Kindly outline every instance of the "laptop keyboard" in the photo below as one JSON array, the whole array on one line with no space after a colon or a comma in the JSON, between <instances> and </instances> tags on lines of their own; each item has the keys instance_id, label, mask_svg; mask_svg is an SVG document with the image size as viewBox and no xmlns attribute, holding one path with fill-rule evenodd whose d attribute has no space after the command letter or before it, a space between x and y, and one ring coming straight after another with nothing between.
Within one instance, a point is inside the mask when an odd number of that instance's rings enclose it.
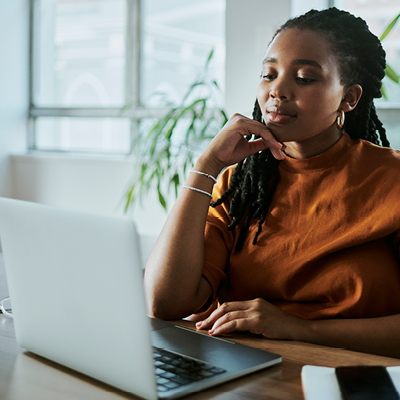
<instances>
[{"instance_id":1,"label":"laptop keyboard","mask_svg":"<svg viewBox=\"0 0 400 400\"><path fill-rule=\"evenodd\" d=\"M165 392L196 381L209 378L218 374L225 372L226 370L205 362L170 352L164 349L153 347L153 354L155 363L156 373L157 388L159 392Z\"/></svg>"}]
</instances>

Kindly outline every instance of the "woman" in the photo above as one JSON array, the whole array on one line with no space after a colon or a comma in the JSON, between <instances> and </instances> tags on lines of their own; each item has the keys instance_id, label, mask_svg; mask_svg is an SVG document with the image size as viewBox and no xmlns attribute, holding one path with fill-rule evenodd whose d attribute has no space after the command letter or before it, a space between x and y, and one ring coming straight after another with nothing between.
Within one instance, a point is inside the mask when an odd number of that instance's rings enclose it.
<instances>
[{"instance_id":1,"label":"woman","mask_svg":"<svg viewBox=\"0 0 400 400\"><path fill-rule=\"evenodd\" d=\"M237 114L232 117L197 160L168 218L146 267L145 283L150 314L158 318L176 319L196 313L197 329L207 329L212 336L237 331L248 331L276 339L291 339L391 356L400 357L400 273L399 265L400 189L399 183L400 155L398 151L379 146L378 134L383 147L389 145L383 127L376 114L373 99L381 96L381 81L385 74L385 54L378 39L369 30L364 21L346 12L333 8L319 12L314 10L300 17L290 20L279 29L269 46L262 64L262 73L252 120ZM215 186L214 178L227 167ZM210 209L210 196L216 200Z\"/></svg>"}]
</instances>

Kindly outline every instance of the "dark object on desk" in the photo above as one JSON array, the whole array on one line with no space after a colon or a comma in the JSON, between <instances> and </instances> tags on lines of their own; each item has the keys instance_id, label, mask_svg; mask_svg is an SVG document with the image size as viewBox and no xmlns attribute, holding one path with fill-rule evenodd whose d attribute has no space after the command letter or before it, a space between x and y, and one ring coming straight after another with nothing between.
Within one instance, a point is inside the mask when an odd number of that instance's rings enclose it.
<instances>
[{"instance_id":1,"label":"dark object on desk","mask_svg":"<svg viewBox=\"0 0 400 400\"><path fill-rule=\"evenodd\" d=\"M400 397L385 367L381 366L346 366L342 367L337 367L335 370L336 375L342 395L344 400L398 400Z\"/></svg>"}]
</instances>

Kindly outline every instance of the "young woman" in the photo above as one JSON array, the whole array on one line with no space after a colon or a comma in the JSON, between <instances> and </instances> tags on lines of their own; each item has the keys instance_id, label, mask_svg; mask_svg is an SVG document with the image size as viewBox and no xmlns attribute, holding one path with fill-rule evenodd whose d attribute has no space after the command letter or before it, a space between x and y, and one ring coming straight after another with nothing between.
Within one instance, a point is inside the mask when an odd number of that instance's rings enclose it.
<instances>
[{"instance_id":1,"label":"young woman","mask_svg":"<svg viewBox=\"0 0 400 400\"><path fill-rule=\"evenodd\" d=\"M212 336L236 331L248 331L276 339L291 339L391 356L400 358L400 271L399 252L400 230L400 153L389 148L384 129L376 114L373 99L381 96L381 81L385 74L385 54L377 37L372 34L363 20L343 11L333 8L323 11L313 11L289 21L278 30L268 48L262 64L262 73L252 120L238 114L234 114L196 162L168 218L146 267L145 282L150 315L165 319L177 319L196 313L197 329L207 329ZM224 170L215 186L214 179ZM210 208L210 196L215 199Z\"/></svg>"}]
</instances>

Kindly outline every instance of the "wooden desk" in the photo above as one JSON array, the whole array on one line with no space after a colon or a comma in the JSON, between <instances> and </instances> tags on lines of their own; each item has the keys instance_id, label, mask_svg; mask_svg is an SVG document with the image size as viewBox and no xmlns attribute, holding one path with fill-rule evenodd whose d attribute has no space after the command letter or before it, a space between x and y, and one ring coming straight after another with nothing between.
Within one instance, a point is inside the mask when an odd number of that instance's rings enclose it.
<instances>
[{"instance_id":1,"label":"wooden desk","mask_svg":"<svg viewBox=\"0 0 400 400\"><path fill-rule=\"evenodd\" d=\"M388 366L400 365L400 359L388 358L350 351L298 342L270 340L250 334L232 334L229 338L238 342L274 352L282 355L283 363L262 371L220 386L186 397L191 400L240 400L248 399L283 400L303 400L300 375L302 366L308 364L333 367L340 365L369 364L376 364ZM15 340L13 321L0 314L0 400L103 400L133 399L137 397L129 395L29 353L24 353ZM7 290L1 256L0 257L0 300L7 295ZM187 321L178 321L181 325L193 328L193 324Z\"/></svg>"}]
</instances>

